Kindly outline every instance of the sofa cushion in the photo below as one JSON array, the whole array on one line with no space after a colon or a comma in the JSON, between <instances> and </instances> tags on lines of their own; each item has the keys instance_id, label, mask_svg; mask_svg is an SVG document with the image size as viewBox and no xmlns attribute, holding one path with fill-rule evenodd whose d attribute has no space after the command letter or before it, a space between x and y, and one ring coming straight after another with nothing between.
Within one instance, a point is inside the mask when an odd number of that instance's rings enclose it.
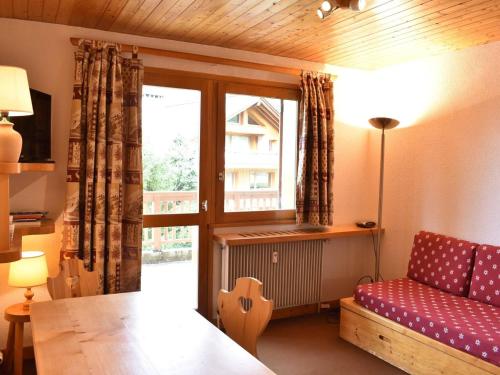
<instances>
[{"instance_id":1,"label":"sofa cushion","mask_svg":"<svg viewBox=\"0 0 500 375\"><path fill-rule=\"evenodd\" d=\"M358 286L355 292L355 301L362 306L378 314L435 340L500 366L500 308L463 297L453 295L431 287L407 278L402 279L391 280Z\"/></svg>"},{"instance_id":2,"label":"sofa cushion","mask_svg":"<svg viewBox=\"0 0 500 375\"><path fill-rule=\"evenodd\" d=\"M480 245L476 252L472 276L469 294L469 298L496 306L500 308L500 247L488 245Z\"/></svg>"},{"instance_id":3,"label":"sofa cushion","mask_svg":"<svg viewBox=\"0 0 500 375\"><path fill-rule=\"evenodd\" d=\"M420 231L415 236L408 268L407 276L415 280L442 290L460 296L467 296L468 294L475 250L477 244L447 236L424 231Z\"/></svg>"}]
</instances>

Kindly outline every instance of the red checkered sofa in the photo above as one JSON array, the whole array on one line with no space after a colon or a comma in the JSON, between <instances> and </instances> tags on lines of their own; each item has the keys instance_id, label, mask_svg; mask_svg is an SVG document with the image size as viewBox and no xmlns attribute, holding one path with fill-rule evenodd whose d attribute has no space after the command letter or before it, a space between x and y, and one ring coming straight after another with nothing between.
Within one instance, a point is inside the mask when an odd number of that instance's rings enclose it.
<instances>
[{"instance_id":1,"label":"red checkered sofa","mask_svg":"<svg viewBox=\"0 0 500 375\"><path fill-rule=\"evenodd\" d=\"M415 235L406 278L384 281L358 286L355 291L354 300L357 304L383 317L421 334L500 367L500 247L481 245L467 241L425 231L421 231Z\"/></svg>"}]
</instances>

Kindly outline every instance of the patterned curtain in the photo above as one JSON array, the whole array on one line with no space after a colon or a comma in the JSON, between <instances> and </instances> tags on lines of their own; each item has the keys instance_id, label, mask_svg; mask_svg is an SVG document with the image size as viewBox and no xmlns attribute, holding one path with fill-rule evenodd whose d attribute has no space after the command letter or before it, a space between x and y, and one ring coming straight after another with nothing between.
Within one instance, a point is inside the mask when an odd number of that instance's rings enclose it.
<instances>
[{"instance_id":1,"label":"patterned curtain","mask_svg":"<svg viewBox=\"0 0 500 375\"><path fill-rule=\"evenodd\" d=\"M82 259L87 270L97 272L98 286L97 294L135 291L140 289L142 225L142 192L141 107L143 76L142 61L135 56L130 59L121 56L119 44L82 40L75 55L75 71L72 108L72 120L69 138L67 177L67 194L64 215L64 227L61 259L78 258Z\"/></svg>"},{"instance_id":2,"label":"patterned curtain","mask_svg":"<svg viewBox=\"0 0 500 375\"><path fill-rule=\"evenodd\" d=\"M301 95L299 107L299 150L296 195L296 206L297 210L296 219L297 224L308 223L314 225L333 225L333 192L334 134L333 85L328 74L303 72L301 82Z\"/></svg>"}]
</instances>

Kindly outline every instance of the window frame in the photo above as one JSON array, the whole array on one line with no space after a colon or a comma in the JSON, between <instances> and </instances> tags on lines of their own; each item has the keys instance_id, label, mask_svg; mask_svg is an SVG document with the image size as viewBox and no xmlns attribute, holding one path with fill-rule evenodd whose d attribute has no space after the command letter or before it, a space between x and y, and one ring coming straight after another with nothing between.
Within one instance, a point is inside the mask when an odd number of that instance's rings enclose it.
<instances>
[{"instance_id":1,"label":"window frame","mask_svg":"<svg viewBox=\"0 0 500 375\"><path fill-rule=\"evenodd\" d=\"M300 96L299 87L281 87L223 81L218 84L217 100L216 149L216 173L214 177L216 182L216 201L215 222L220 225L239 223L253 224L294 223L296 216L296 209L280 210L254 211L230 212L225 212L224 208L225 186L224 180L225 172L225 151L226 127L225 102L226 94L237 94L269 97L299 101Z\"/></svg>"}]
</instances>

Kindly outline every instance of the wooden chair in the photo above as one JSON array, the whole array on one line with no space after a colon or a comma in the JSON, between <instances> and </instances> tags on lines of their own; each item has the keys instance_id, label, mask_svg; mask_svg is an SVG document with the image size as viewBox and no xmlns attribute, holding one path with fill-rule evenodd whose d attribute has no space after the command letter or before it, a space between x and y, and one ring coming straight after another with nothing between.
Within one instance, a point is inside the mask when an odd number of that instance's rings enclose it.
<instances>
[{"instance_id":1,"label":"wooden chair","mask_svg":"<svg viewBox=\"0 0 500 375\"><path fill-rule=\"evenodd\" d=\"M60 273L55 277L47 277L47 287L50 295L53 299L70 298L75 297L96 295L98 282L96 272L89 272L84 269L83 262L79 259L68 259L60 262Z\"/></svg>"},{"instance_id":2,"label":"wooden chair","mask_svg":"<svg viewBox=\"0 0 500 375\"><path fill-rule=\"evenodd\" d=\"M218 313L227 334L242 347L257 358L257 352L256 344L258 338L262 333L270 320L273 308L273 302L262 297L262 284L259 280L249 277L237 278L235 288L230 292L224 290L220 290L218 296Z\"/></svg>"}]
</instances>

